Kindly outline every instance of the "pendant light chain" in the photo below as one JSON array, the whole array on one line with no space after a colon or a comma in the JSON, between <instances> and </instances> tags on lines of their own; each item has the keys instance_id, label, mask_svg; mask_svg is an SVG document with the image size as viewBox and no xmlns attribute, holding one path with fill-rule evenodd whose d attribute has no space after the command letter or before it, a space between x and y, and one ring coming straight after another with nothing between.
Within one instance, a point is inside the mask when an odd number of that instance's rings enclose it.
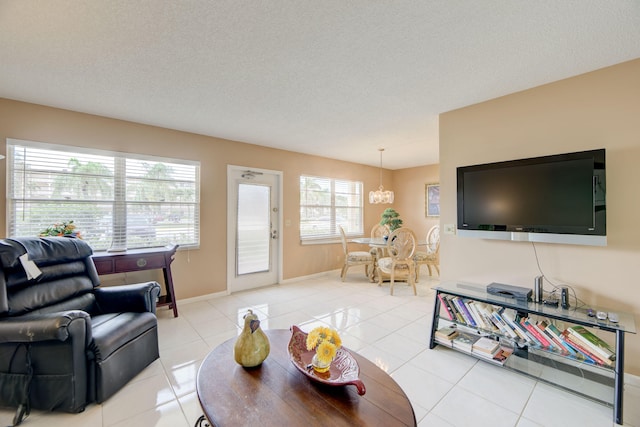
<instances>
[{"instance_id":1,"label":"pendant light chain","mask_svg":"<svg viewBox=\"0 0 640 427\"><path fill-rule=\"evenodd\" d=\"M393 191L384 191L384 188L382 184L382 154L385 148L379 148L380 156L380 160L379 175L380 185L378 191L370 191L369 196L369 202L372 204L389 204L393 203L394 197Z\"/></svg>"}]
</instances>

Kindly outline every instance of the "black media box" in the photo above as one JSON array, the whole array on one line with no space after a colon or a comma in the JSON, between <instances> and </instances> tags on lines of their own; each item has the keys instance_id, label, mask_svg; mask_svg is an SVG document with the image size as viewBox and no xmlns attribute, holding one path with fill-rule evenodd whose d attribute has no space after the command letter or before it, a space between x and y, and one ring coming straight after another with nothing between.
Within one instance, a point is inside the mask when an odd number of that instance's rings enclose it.
<instances>
[{"instance_id":1,"label":"black media box","mask_svg":"<svg viewBox=\"0 0 640 427\"><path fill-rule=\"evenodd\" d=\"M521 300L531 300L532 293L532 289L527 288L523 287L504 284L492 282L494 283L487 285L487 293L494 295L513 298Z\"/></svg>"}]
</instances>

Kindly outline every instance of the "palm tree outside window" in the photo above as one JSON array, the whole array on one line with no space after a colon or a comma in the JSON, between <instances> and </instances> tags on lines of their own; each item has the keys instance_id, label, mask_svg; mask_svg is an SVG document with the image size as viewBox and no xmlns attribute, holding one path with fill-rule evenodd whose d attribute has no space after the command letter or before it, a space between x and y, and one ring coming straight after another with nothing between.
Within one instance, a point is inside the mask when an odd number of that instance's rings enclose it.
<instances>
[{"instance_id":1,"label":"palm tree outside window","mask_svg":"<svg viewBox=\"0 0 640 427\"><path fill-rule=\"evenodd\" d=\"M8 176L8 236L37 236L39 231L54 223L72 220L95 251L113 248L144 248L176 243L183 247L198 247L199 240L199 162L177 159L172 159L17 140L7 140Z\"/></svg>"}]
</instances>

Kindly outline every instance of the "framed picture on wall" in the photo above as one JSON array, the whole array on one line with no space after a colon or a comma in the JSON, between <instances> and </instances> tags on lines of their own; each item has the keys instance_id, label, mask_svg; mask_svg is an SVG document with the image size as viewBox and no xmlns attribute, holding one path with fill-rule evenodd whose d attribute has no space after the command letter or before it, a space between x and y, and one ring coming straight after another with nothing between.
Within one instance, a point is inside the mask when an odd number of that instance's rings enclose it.
<instances>
[{"instance_id":1,"label":"framed picture on wall","mask_svg":"<svg viewBox=\"0 0 640 427\"><path fill-rule=\"evenodd\" d=\"M440 204L439 183L435 183L433 184L426 184L425 195L425 205L426 217L440 217Z\"/></svg>"}]
</instances>

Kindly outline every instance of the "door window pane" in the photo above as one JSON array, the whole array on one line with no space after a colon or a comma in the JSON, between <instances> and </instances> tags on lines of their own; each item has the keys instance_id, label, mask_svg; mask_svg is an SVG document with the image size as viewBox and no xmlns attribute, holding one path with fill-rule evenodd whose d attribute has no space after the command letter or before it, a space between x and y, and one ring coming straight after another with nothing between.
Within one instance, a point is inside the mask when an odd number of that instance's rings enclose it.
<instances>
[{"instance_id":1,"label":"door window pane","mask_svg":"<svg viewBox=\"0 0 640 427\"><path fill-rule=\"evenodd\" d=\"M269 271L270 267L270 249L271 235L270 204L271 190L269 186L263 185L240 183L238 191L237 238L237 275Z\"/></svg>"}]
</instances>

